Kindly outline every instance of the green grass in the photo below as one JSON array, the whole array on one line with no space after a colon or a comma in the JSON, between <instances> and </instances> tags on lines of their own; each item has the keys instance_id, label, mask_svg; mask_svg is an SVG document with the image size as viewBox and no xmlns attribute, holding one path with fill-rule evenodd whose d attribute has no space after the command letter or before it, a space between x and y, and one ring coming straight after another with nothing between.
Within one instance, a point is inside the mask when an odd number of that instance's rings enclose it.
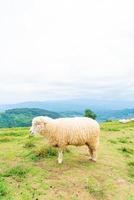
<instances>
[{"instance_id":1,"label":"green grass","mask_svg":"<svg viewBox=\"0 0 134 200\"><path fill-rule=\"evenodd\" d=\"M133 166L134 168L134 161L132 161L128 162L129 167L130 166Z\"/></svg>"},{"instance_id":2,"label":"green grass","mask_svg":"<svg viewBox=\"0 0 134 200\"><path fill-rule=\"evenodd\" d=\"M128 175L130 178L134 178L134 161L129 161L128 164L129 168L128 166Z\"/></svg>"},{"instance_id":3,"label":"green grass","mask_svg":"<svg viewBox=\"0 0 134 200\"><path fill-rule=\"evenodd\" d=\"M21 178L19 179L25 178L28 170L24 168L26 167L19 165L16 166L11 168L10 168L2 174L4 175L2 176L7 177L12 177L16 179L17 178Z\"/></svg>"},{"instance_id":4,"label":"green grass","mask_svg":"<svg viewBox=\"0 0 134 200\"><path fill-rule=\"evenodd\" d=\"M7 187L3 178L0 178L0 197L2 197L6 196L6 195L8 191Z\"/></svg>"},{"instance_id":5,"label":"green grass","mask_svg":"<svg viewBox=\"0 0 134 200\"><path fill-rule=\"evenodd\" d=\"M105 191L104 186L100 183L93 177L89 177L88 180L87 184L87 188L90 194L91 194L98 199L104 199L105 195Z\"/></svg>"},{"instance_id":6,"label":"green grass","mask_svg":"<svg viewBox=\"0 0 134 200\"><path fill-rule=\"evenodd\" d=\"M31 141L30 140L28 141L24 144L24 148L30 148L35 147L35 144Z\"/></svg>"},{"instance_id":7,"label":"green grass","mask_svg":"<svg viewBox=\"0 0 134 200\"><path fill-rule=\"evenodd\" d=\"M112 139L108 141L115 144L119 143L128 144L129 143L133 143L133 141L128 137L121 137L119 138L114 139L116 140Z\"/></svg>"},{"instance_id":8,"label":"green grass","mask_svg":"<svg viewBox=\"0 0 134 200\"><path fill-rule=\"evenodd\" d=\"M119 150L124 154L129 155L133 155L134 154L134 150L131 148L125 147L121 147Z\"/></svg>"},{"instance_id":9,"label":"green grass","mask_svg":"<svg viewBox=\"0 0 134 200\"><path fill-rule=\"evenodd\" d=\"M116 121L112 122L106 122L101 124L100 146L99 149L98 159L97 163L92 163L89 159L88 147L77 147L69 146L64 153L64 161L62 165L58 165L57 160L57 149L50 146L45 138L39 137L35 137L29 136L28 128L18 128L0 129L0 200L31 200L36 199L43 200L47 199L52 200L79 200L83 199L96 200L134 200L134 123L122 124Z\"/></svg>"},{"instance_id":10,"label":"green grass","mask_svg":"<svg viewBox=\"0 0 134 200\"><path fill-rule=\"evenodd\" d=\"M35 149L34 153L36 157L41 158L50 158L56 156L57 156L57 150L55 148L51 147L48 147L42 146L40 147L36 149Z\"/></svg>"},{"instance_id":11,"label":"green grass","mask_svg":"<svg viewBox=\"0 0 134 200\"><path fill-rule=\"evenodd\" d=\"M58 154L57 149L53 147L49 146L46 145L45 147L44 145L42 146L36 147L31 151L27 154L25 155L24 153L24 157L31 159L33 161L37 161L41 160L45 158L52 158L57 156Z\"/></svg>"},{"instance_id":12,"label":"green grass","mask_svg":"<svg viewBox=\"0 0 134 200\"><path fill-rule=\"evenodd\" d=\"M134 196L131 196L126 199L128 200L134 200Z\"/></svg>"},{"instance_id":13,"label":"green grass","mask_svg":"<svg viewBox=\"0 0 134 200\"><path fill-rule=\"evenodd\" d=\"M0 139L0 143L6 143L11 141L8 137L4 137Z\"/></svg>"}]
</instances>

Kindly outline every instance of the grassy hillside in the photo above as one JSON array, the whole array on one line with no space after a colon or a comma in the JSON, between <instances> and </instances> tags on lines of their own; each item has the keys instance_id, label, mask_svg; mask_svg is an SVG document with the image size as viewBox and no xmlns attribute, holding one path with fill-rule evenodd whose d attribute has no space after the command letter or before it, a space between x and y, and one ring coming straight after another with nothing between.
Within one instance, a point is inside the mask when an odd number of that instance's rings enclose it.
<instances>
[{"instance_id":1,"label":"grassy hillside","mask_svg":"<svg viewBox=\"0 0 134 200\"><path fill-rule=\"evenodd\" d=\"M1 113L0 114L0 128L18 127L26 127L31 125L31 122L34 117L39 116L47 116L53 118L57 118L61 115L55 112L50 111L42 109L34 108L17 108L15 109L6 110L5 112Z\"/></svg>"},{"instance_id":2,"label":"grassy hillside","mask_svg":"<svg viewBox=\"0 0 134 200\"><path fill-rule=\"evenodd\" d=\"M41 137L29 137L28 132L28 128L20 128L0 129L0 199L3 200L103 200L134 200L134 123L120 124L117 122L109 122L101 124L101 129L100 146L98 158L98 162L94 163L90 162L89 159L88 149L85 147L77 147L69 146L64 155L64 162L61 166L57 164L57 153L56 149L49 147L48 142Z\"/></svg>"}]
</instances>

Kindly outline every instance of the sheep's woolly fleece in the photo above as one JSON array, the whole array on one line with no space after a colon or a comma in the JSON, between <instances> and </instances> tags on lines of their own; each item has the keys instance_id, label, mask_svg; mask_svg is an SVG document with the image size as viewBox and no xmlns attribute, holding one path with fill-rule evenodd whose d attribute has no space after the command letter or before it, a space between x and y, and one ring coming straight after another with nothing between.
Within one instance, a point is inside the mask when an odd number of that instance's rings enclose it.
<instances>
[{"instance_id":1,"label":"sheep's woolly fleece","mask_svg":"<svg viewBox=\"0 0 134 200\"><path fill-rule=\"evenodd\" d=\"M88 118L84 117L66 118L52 119L48 117L47 117L40 116L33 119L31 131L34 133L38 133L46 137L52 145L57 146L61 148L63 148L68 145L74 145L78 146L83 145L87 145L91 147L92 149L96 149L98 145L99 141L100 126L99 125L95 120Z\"/></svg>"}]
</instances>

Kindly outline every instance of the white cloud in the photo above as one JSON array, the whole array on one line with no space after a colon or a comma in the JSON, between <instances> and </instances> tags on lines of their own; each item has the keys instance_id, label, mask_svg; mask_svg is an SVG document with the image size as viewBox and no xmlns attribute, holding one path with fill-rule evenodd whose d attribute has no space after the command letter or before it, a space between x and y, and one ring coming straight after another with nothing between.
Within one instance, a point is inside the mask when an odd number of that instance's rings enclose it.
<instances>
[{"instance_id":1,"label":"white cloud","mask_svg":"<svg viewBox=\"0 0 134 200\"><path fill-rule=\"evenodd\" d=\"M0 95L0 103L5 103L21 101L72 98L78 98L113 99L125 99L130 100L134 99L134 93L133 88L134 82L133 78L134 74L134 14L133 10L134 4L132 0L127 1L121 0L106 1L70 0L67 1L61 0L56 1L52 0L48 1L40 0L27 0L22 1L14 0L11 2L6 0L0 2L0 20L1 24L0 37Z\"/></svg>"}]
</instances>

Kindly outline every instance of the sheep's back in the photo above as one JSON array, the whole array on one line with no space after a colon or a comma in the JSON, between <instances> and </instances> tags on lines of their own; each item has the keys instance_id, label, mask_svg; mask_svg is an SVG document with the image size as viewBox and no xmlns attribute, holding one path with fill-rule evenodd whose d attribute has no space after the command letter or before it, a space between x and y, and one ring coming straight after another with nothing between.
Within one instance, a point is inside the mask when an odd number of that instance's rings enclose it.
<instances>
[{"instance_id":1,"label":"sheep's back","mask_svg":"<svg viewBox=\"0 0 134 200\"><path fill-rule=\"evenodd\" d=\"M98 122L90 118L84 117L75 117L73 118L62 118L56 119L53 121L56 126L60 128L67 129L75 130L78 129L84 128L88 128L92 129L93 128L98 128L99 130L99 124L97 123Z\"/></svg>"},{"instance_id":2,"label":"sheep's back","mask_svg":"<svg viewBox=\"0 0 134 200\"><path fill-rule=\"evenodd\" d=\"M85 143L92 138L98 136L100 131L100 128L98 123L94 120L89 118L83 117L76 117L74 118L63 118L57 119L52 121L54 128L55 126L55 134L58 136L56 137L62 139L62 140L70 142L72 144L81 144Z\"/></svg>"}]
</instances>

